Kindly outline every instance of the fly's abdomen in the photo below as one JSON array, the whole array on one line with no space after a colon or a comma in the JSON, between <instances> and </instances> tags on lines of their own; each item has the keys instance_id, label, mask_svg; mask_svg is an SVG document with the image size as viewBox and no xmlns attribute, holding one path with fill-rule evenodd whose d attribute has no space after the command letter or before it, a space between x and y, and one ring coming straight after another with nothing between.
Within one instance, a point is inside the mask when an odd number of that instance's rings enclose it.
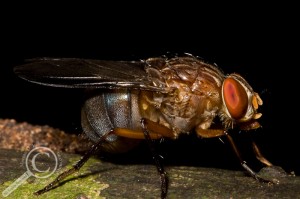
<instances>
[{"instance_id":1,"label":"fly's abdomen","mask_svg":"<svg viewBox=\"0 0 300 199\"><path fill-rule=\"evenodd\" d=\"M139 111L138 102L138 91L131 91L127 89L118 89L116 90L95 90L89 91L87 95L88 97L83 106L82 111L82 119L81 121L83 130L87 134L89 138L95 142L103 135L108 132L116 128L139 129L141 116ZM138 144L138 140L129 139L121 137L115 135L111 135L107 138L107 142L103 144L103 150L113 153L124 152L130 149Z\"/></svg>"}]
</instances>

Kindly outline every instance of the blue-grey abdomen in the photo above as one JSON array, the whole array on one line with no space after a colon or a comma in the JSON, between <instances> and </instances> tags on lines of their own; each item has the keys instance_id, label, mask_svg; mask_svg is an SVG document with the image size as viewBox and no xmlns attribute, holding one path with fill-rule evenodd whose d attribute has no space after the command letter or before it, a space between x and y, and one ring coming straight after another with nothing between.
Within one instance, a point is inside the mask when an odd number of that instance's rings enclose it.
<instances>
[{"instance_id":1,"label":"blue-grey abdomen","mask_svg":"<svg viewBox=\"0 0 300 199\"><path fill-rule=\"evenodd\" d=\"M87 98L82 108L82 119L81 121L83 130L88 136L91 140L95 142L102 136L106 133L116 128L140 129L140 122L141 116L138 102L139 94L139 90L117 89L109 89L105 90L101 89L102 90L91 90L87 92ZM107 138L107 142L103 143L103 150L116 153L126 151L130 149L138 144L138 140L129 139L121 137L114 135L112 135Z\"/></svg>"}]
</instances>

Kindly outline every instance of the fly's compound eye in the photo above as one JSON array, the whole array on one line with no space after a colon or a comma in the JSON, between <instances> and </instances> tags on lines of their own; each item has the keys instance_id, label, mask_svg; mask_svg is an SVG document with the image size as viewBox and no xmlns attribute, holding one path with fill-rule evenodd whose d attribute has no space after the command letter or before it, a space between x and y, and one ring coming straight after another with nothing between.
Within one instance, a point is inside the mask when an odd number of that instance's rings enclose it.
<instances>
[{"instance_id":1,"label":"fly's compound eye","mask_svg":"<svg viewBox=\"0 0 300 199\"><path fill-rule=\"evenodd\" d=\"M232 118L237 120L242 118L245 114L247 110L248 104L248 97L246 92L242 85L236 80L232 78L228 78L224 80L223 91L223 95L226 106Z\"/></svg>"}]
</instances>

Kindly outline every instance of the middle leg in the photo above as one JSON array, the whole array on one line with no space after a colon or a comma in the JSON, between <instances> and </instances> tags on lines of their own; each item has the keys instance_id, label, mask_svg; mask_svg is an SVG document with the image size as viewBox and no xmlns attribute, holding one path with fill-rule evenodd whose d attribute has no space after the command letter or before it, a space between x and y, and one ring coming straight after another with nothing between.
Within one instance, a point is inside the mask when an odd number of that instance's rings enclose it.
<instances>
[{"instance_id":1,"label":"middle leg","mask_svg":"<svg viewBox=\"0 0 300 199\"><path fill-rule=\"evenodd\" d=\"M148 130L148 120L144 119L141 119L141 124L145 138L148 144L152 154L153 159L155 163L157 170L160 175L161 183L161 197L162 199L166 198L167 194L168 184L168 178L167 174L164 169L163 165L162 165L160 160L161 158L161 156L159 156L153 143L153 141L150 136L150 134Z\"/></svg>"}]
</instances>

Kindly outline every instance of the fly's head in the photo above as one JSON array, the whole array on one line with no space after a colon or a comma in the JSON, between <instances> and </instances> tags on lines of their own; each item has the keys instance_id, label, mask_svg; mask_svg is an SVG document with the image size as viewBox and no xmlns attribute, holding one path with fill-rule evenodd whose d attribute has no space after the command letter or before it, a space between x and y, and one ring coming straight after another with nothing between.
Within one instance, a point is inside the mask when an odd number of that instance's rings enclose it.
<instances>
[{"instance_id":1,"label":"fly's head","mask_svg":"<svg viewBox=\"0 0 300 199\"><path fill-rule=\"evenodd\" d=\"M222 86L222 98L223 106L221 116L221 118L226 128L231 128L235 125L238 125L240 129L244 130L248 130L255 129L260 127L260 124L256 121L263 115L257 111L260 105L264 104L261 99L258 94L259 93L254 92L252 88L247 82L244 78L237 74L229 74L225 79Z\"/></svg>"}]
</instances>

